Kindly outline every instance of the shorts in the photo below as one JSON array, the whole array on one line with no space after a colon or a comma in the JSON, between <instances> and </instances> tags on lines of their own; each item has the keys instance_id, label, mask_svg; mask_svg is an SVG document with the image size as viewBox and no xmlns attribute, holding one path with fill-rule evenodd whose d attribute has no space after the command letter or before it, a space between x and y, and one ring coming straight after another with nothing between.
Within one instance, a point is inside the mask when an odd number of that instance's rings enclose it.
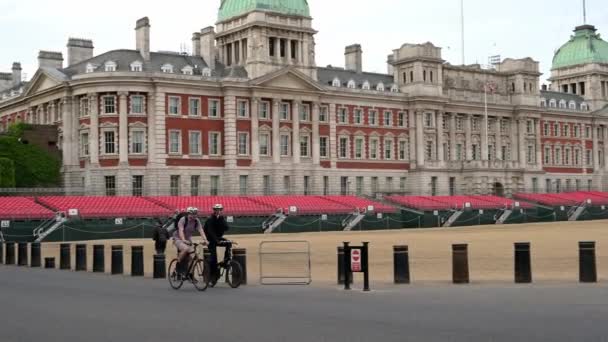
<instances>
[{"instance_id":1,"label":"shorts","mask_svg":"<svg viewBox=\"0 0 608 342\"><path fill-rule=\"evenodd\" d=\"M178 239L174 239L174 244L178 250L179 252L188 251L189 253L193 253L194 252L194 248L186 243L185 241Z\"/></svg>"}]
</instances>

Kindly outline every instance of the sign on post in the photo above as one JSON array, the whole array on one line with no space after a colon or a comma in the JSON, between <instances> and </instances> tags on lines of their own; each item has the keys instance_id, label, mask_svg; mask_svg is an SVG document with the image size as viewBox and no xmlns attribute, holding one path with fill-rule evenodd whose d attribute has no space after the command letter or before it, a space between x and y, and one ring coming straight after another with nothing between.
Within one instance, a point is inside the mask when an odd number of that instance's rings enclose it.
<instances>
[{"instance_id":1,"label":"sign on post","mask_svg":"<svg viewBox=\"0 0 608 342\"><path fill-rule=\"evenodd\" d=\"M10 226L10 221L6 220L2 220L0 226L0 228L9 228Z\"/></svg>"},{"instance_id":2,"label":"sign on post","mask_svg":"<svg viewBox=\"0 0 608 342\"><path fill-rule=\"evenodd\" d=\"M78 216L78 209L69 209L68 211L68 215L71 216Z\"/></svg>"},{"instance_id":3,"label":"sign on post","mask_svg":"<svg viewBox=\"0 0 608 342\"><path fill-rule=\"evenodd\" d=\"M362 271L361 262L361 250L359 249L352 249L351 252L351 271L354 272L360 272Z\"/></svg>"},{"instance_id":4,"label":"sign on post","mask_svg":"<svg viewBox=\"0 0 608 342\"><path fill-rule=\"evenodd\" d=\"M229 223L233 223L234 221L234 216L228 216L226 221Z\"/></svg>"},{"instance_id":5,"label":"sign on post","mask_svg":"<svg viewBox=\"0 0 608 342\"><path fill-rule=\"evenodd\" d=\"M123 225L123 218L115 218L115 225Z\"/></svg>"}]
</instances>

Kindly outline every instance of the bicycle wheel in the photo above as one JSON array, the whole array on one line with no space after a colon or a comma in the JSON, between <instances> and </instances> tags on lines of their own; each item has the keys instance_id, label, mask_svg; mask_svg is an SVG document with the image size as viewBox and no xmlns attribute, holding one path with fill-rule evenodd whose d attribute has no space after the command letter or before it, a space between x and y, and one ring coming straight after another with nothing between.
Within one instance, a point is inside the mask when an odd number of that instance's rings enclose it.
<instances>
[{"instance_id":1,"label":"bicycle wheel","mask_svg":"<svg viewBox=\"0 0 608 342\"><path fill-rule=\"evenodd\" d=\"M167 272L169 284L170 284L171 288L177 290L181 288L183 284L183 280L178 276L176 268L178 259L173 259L170 264Z\"/></svg>"},{"instance_id":2,"label":"bicycle wheel","mask_svg":"<svg viewBox=\"0 0 608 342\"><path fill-rule=\"evenodd\" d=\"M233 288L237 288L241 285L243 278L243 272L241 264L237 261L233 260L229 262L226 268L226 282Z\"/></svg>"},{"instance_id":3,"label":"bicycle wheel","mask_svg":"<svg viewBox=\"0 0 608 342\"><path fill-rule=\"evenodd\" d=\"M198 291L205 291L209 285L208 281L209 277L205 277L205 271L208 267L204 264L207 264L202 260L198 260L193 268L192 274L192 278L191 280L193 284Z\"/></svg>"}]
</instances>

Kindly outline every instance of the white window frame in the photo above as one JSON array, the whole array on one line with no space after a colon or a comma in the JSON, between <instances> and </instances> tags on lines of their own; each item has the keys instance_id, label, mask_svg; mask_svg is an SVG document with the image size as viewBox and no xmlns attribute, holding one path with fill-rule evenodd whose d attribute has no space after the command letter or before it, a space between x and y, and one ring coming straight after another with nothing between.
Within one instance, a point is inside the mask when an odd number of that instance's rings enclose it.
<instances>
[{"instance_id":1,"label":"white window frame","mask_svg":"<svg viewBox=\"0 0 608 342\"><path fill-rule=\"evenodd\" d=\"M383 126L388 127L392 127L393 123L393 112L391 111L384 111L383 118ZM387 120L388 117L388 122Z\"/></svg>"},{"instance_id":2,"label":"white window frame","mask_svg":"<svg viewBox=\"0 0 608 342\"><path fill-rule=\"evenodd\" d=\"M281 157L289 157L291 154L291 135L289 134L283 133L279 135L279 152ZM286 144L283 143L286 141Z\"/></svg>"},{"instance_id":3,"label":"white window frame","mask_svg":"<svg viewBox=\"0 0 608 342\"><path fill-rule=\"evenodd\" d=\"M383 145L383 159L386 160L394 160L394 139L392 138L384 138ZM388 156L387 158L387 154L389 154Z\"/></svg>"},{"instance_id":4,"label":"white window frame","mask_svg":"<svg viewBox=\"0 0 608 342\"><path fill-rule=\"evenodd\" d=\"M249 133L245 132L238 132L237 135L237 154L240 156L249 156L250 152L249 139ZM245 139L244 152L243 154L242 151L241 147L243 147L241 143L241 139L244 135Z\"/></svg>"},{"instance_id":5,"label":"white window frame","mask_svg":"<svg viewBox=\"0 0 608 342\"><path fill-rule=\"evenodd\" d=\"M321 106L319 110L319 121L322 122L327 122L329 117L329 110L328 106Z\"/></svg>"},{"instance_id":6,"label":"white window frame","mask_svg":"<svg viewBox=\"0 0 608 342\"><path fill-rule=\"evenodd\" d=\"M299 120L302 121L306 122L310 121L311 113L309 104L301 104L299 107L299 112L300 110L299 116Z\"/></svg>"},{"instance_id":7,"label":"white window frame","mask_svg":"<svg viewBox=\"0 0 608 342\"><path fill-rule=\"evenodd\" d=\"M267 157L271 155L271 138L269 133L265 132L259 134L259 152L260 156L262 156ZM265 138L266 143L264 144L261 142L263 141L262 137L266 137ZM264 152L263 150L265 147L266 151Z\"/></svg>"},{"instance_id":8,"label":"white window frame","mask_svg":"<svg viewBox=\"0 0 608 342\"><path fill-rule=\"evenodd\" d=\"M129 135L130 139L129 150L129 154L138 155L142 155L146 153L146 129L144 128L132 128L134 129L130 129L130 133ZM136 133L141 133L142 140L141 143L141 151L136 153L135 148L137 142L135 141Z\"/></svg>"},{"instance_id":9,"label":"white window frame","mask_svg":"<svg viewBox=\"0 0 608 342\"><path fill-rule=\"evenodd\" d=\"M203 68L202 72L202 76L205 77L211 77L211 69L207 67L205 68Z\"/></svg>"},{"instance_id":10,"label":"white window frame","mask_svg":"<svg viewBox=\"0 0 608 342\"><path fill-rule=\"evenodd\" d=\"M201 106L202 100L198 97L189 97L188 100L188 115L192 117L200 117L201 115ZM193 107L192 105L194 100L197 104L196 105L196 110L193 114Z\"/></svg>"},{"instance_id":11,"label":"white window frame","mask_svg":"<svg viewBox=\"0 0 608 342\"><path fill-rule=\"evenodd\" d=\"M380 143L380 139L377 137L370 137L369 140L369 144L368 148L369 152L369 159L373 160L377 160L379 159L378 150L379 152ZM374 144L375 142L375 148L373 148Z\"/></svg>"},{"instance_id":12,"label":"white window frame","mask_svg":"<svg viewBox=\"0 0 608 342\"><path fill-rule=\"evenodd\" d=\"M362 125L364 122L364 114L363 110L359 108L355 108L354 110L353 117L353 123L356 125Z\"/></svg>"},{"instance_id":13,"label":"white window frame","mask_svg":"<svg viewBox=\"0 0 608 342\"><path fill-rule=\"evenodd\" d=\"M220 118L221 116L221 100L219 99L213 98L208 100L208 117L211 118ZM215 113L213 112L214 106L215 104Z\"/></svg>"},{"instance_id":14,"label":"white window frame","mask_svg":"<svg viewBox=\"0 0 608 342\"><path fill-rule=\"evenodd\" d=\"M193 67L188 65L181 69L182 74L185 75L193 75Z\"/></svg>"},{"instance_id":15,"label":"white window frame","mask_svg":"<svg viewBox=\"0 0 608 342\"><path fill-rule=\"evenodd\" d=\"M371 88L371 86L369 82L367 81L365 81L362 86L362 89L365 90L370 90Z\"/></svg>"},{"instance_id":16,"label":"white window frame","mask_svg":"<svg viewBox=\"0 0 608 342\"><path fill-rule=\"evenodd\" d=\"M365 138L360 136L356 136L354 142L354 159L360 160L365 158ZM360 143L360 146L357 145ZM356 154L360 153L359 154L359 155Z\"/></svg>"},{"instance_id":17,"label":"white window frame","mask_svg":"<svg viewBox=\"0 0 608 342\"><path fill-rule=\"evenodd\" d=\"M118 135L117 128L102 128L101 131L101 137L102 141L101 148L101 155L108 156L113 156L118 155L119 151L118 150ZM108 141L106 141L106 133L110 133L110 132L114 134L113 142L113 146L114 152L110 153L107 153L107 145Z\"/></svg>"},{"instance_id":18,"label":"white window frame","mask_svg":"<svg viewBox=\"0 0 608 342\"><path fill-rule=\"evenodd\" d=\"M570 101L568 104L568 108L571 110L575 110L577 109L576 102L574 101Z\"/></svg>"},{"instance_id":19,"label":"white window frame","mask_svg":"<svg viewBox=\"0 0 608 342\"><path fill-rule=\"evenodd\" d=\"M210 132L209 133L209 155L217 157L222 155L222 137L221 132L212 131ZM216 150L217 151L213 152L213 137L217 137L217 143Z\"/></svg>"},{"instance_id":20,"label":"white window frame","mask_svg":"<svg viewBox=\"0 0 608 342\"><path fill-rule=\"evenodd\" d=\"M291 104L288 102L281 102L279 106L279 115L280 121L290 121L291 117Z\"/></svg>"},{"instance_id":21,"label":"white window frame","mask_svg":"<svg viewBox=\"0 0 608 342\"><path fill-rule=\"evenodd\" d=\"M129 114L142 115L146 113L146 105L145 96L141 95L131 95L130 97ZM134 103L134 99L141 99L141 112L137 112L133 109L135 109Z\"/></svg>"},{"instance_id":22,"label":"white window frame","mask_svg":"<svg viewBox=\"0 0 608 342\"><path fill-rule=\"evenodd\" d=\"M350 154L349 152L350 142L350 138L351 137L342 135L338 137L338 158L341 159L349 159ZM345 138L346 144L343 150L342 146L343 147L342 143ZM344 150L344 154L342 153Z\"/></svg>"},{"instance_id":23,"label":"white window frame","mask_svg":"<svg viewBox=\"0 0 608 342\"><path fill-rule=\"evenodd\" d=\"M565 100L560 100L559 103L559 109L567 109L567 104Z\"/></svg>"},{"instance_id":24,"label":"white window frame","mask_svg":"<svg viewBox=\"0 0 608 342\"><path fill-rule=\"evenodd\" d=\"M174 71L173 65L167 63L161 66L161 72L164 73L173 73Z\"/></svg>"},{"instance_id":25,"label":"white window frame","mask_svg":"<svg viewBox=\"0 0 608 342\"><path fill-rule=\"evenodd\" d=\"M549 107L552 108L557 108L557 101L554 99L550 99L549 103Z\"/></svg>"},{"instance_id":26,"label":"white window frame","mask_svg":"<svg viewBox=\"0 0 608 342\"><path fill-rule=\"evenodd\" d=\"M182 153L182 131L180 130L169 130L168 133L168 154L171 155L181 155ZM172 138L174 133L178 134L177 135L177 150L173 149L174 145L172 141Z\"/></svg>"},{"instance_id":27,"label":"white window frame","mask_svg":"<svg viewBox=\"0 0 608 342\"><path fill-rule=\"evenodd\" d=\"M103 111L102 113L105 115L113 115L117 114L117 100L116 96L112 95L105 95L100 98L102 99L101 104ZM109 98L113 99L113 105L114 111L112 112L108 112L107 110L108 104L106 104L106 99L111 99Z\"/></svg>"},{"instance_id":28,"label":"white window frame","mask_svg":"<svg viewBox=\"0 0 608 342\"><path fill-rule=\"evenodd\" d=\"M89 62L86 66L85 74L86 73L91 73L95 72L95 71L97 67L90 63Z\"/></svg>"},{"instance_id":29,"label":"white window frame","mask_svg":"<svg viewBox=\"0 0 608 342\"><path fill-rule=\"evenodd\" d=\"M300 157L307 158L311 157L311 138L309 134L301 134L300 137L300 143L299 141L300 147ZM305 148L303 148L303 145L305 145Z\"/></svg>"},{"instance_id":30,"label":"white window frame","mask_svg":"<svg viewBox=\"0 0 608 342\"><path fill-rule=\"evenodd\" d=\"M341 83L340 79L338 79L337 77L333 79L332 84L333 87L341 87Z\"/></svg>"},{"instance_id":31,"label":"white window frame","mask_svg":"<svg viewBox=\"0 0 608 342\"><path fill-rule=\"evenodd\" d=\"M368 111L368 122L370 126L378 126L378 111L374 109Z\"/></svg>"},{"instance_id":32,"label":"white window frame","mask_svg":"<svg viewBox=\"0 0 608 342\"><path fill-rule=\"evenodd\" d=\"M80 117L88 117L90 112L90 102L88 97L84 97L80 99L79 114Z\"/></svg>"},{"instance_id":33,"label":"white window frame","mask_svg":"<svg viewBox=\"0 0 608 342\"><path fill-rule=\"evenodd\" d=\"M383 92L385 91L385 87L383 83L381 82L376 85L376 91Z\"/></svg>"},{"instance_id":34,"label":"white window frame","mask_svg":"<svg viewBox=\"0 0 608 342\"><path fill-rule=\"evenodd\" d=\"M240 118L249 118L249 101L247 100L237 100L237 117Z\"/></svg>"},{"instance_id":35,"label":"white window frame","mask_svg":"<svg viewBox=\"0 0 608 342\"><path fill-rule=\"evenodd\" d=\"M340 107L337 112L338 122L338 123L343 124L348 124L348 108L346 107Z\"/></svg>"},{"instance_id":36,"label":"white window frame","mask_svg":"<svg viewBox=\"0 0 608 342\"><path fill-rule=\"evenodd\" d=\"M408 117L406 112L398 112L398 127L399 127L403 128L408 127Z\"/></svg>"},{"instance_id":37,"label":"white window frame","mask_svg":"<svg viewBox=\"0 0 608 342\"><path fill-rule=\"evenodd\" d=\"M80 132L80 137L79 141L80 145L79 153L80 157L88 157L90 154L90 136L89 131L82 131L84 132Z\"/></svg>"},{"instance_id":38,"label":"white window frame","mask_svg":"<svg viewBox=\"0 0 608 342\"><path fill-rule=\"evenodd\" d=\"M401 161L408 160L408 140L404 139L399 139L398 142L398 159Z\"/></svg>"},{"instance_id":39,"label":"white window frame","mask_svg":"<svg viewBox=\"0 0 608 342\"><path fill-rule=\"evenodd\" d=\"M193 131L188 131L189 155L194 156L201 156L202 154L202 132L200 131L195 130ZM197 147L198 147L196 151L193 151L193 142L195 142ZM193 135L198 135L197 139L193 139Z\"/></svg>"},{"instance_id":40,"label":"white window frame","mask_svg":"<svg viewBox=\"0 0 608 342\"><path fill-rule=\"evenodd\" d=\"M177 116L182 115L181 110L181 97L179 96L169 96L168 99L168 106L167 110L169 115L172 115ZM172 104L172 100L177 100L176 112L172 112L172 108L173 108Z\"/></svg>"},{"instance_id":41,"label":"white window frame","mask_svg":"<svg viewBox=\"0 0 608 342\"><path fill-rule=\"evenodd\" d=\"M319 146L320 158L323 159L329 158L329 152L328 154L329 148L329 137L327 136L320 136L319 139ZM322 141L325 141L324 147Z\"/></svg>"},{"instance_id":42,"label":"white window frame","mask_svg":"<svg viewBox=\"0 0 608 342\"><path fill-rule=\"evenodd\" d=\"M353 79L349 80L347 84L347 88L352 89L356 89L356 83Z\"/></svg>"},{"instance_id":43,"label":"white window frame","mask_svg":"<svg viewBox=\"0 0 608 342\"><path fill-rule=\"evenodd\" d=\"M115 72L117 69L117 63L113 61L107 61L104 65L104 71L107 72Z\"/></svg>"},{"instance_id":44,"label":"white window frame","mask_svg":"<svg viewBox=\"0 0 608 342\"><path fill-rule=\"evenodd\" d=\"M142 72L143 70L143 63L139 61L135 61L130 64L130 70L133 72Z\"/></svg>"},{"instance_id":45,"label":"white window frame","mask_svg":"<svg viewBox=\"0 0 608 342\"><path fill-rule=\"evenodd\" d=\"M266 120L270 119L270 102L268 101L260 101L259 104L258 113L259 111L259 118L262 119Z\"/></svg>"}]
</instances>

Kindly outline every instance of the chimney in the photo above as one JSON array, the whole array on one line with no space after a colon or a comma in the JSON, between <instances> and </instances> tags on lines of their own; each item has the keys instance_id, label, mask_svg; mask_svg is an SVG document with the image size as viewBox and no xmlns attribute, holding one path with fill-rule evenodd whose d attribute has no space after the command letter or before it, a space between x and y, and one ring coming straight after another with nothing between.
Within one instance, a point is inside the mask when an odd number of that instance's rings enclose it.
<instances>
[{"instance_id":1,"label":"chimney","mask_svg":"<svg viewBox=\"0 0 608 342\"><path fill-rule=\"evenodd\" d=\"M45 67L59 69L63 68L63 57L61 52L57 52L45 51L40 50L38 56L39 66L40 68Z\"/></svg>"},{"instance_id":2,"label":"chimney","mask_svg":"<svg viewBox=\"0 0 608 342\"><path fill-rule=\"evenodd\" d=\"M68 67L89 59L93 57L94 46L92 40L84 39L73 38L69 38L67 46L68 62Z\"/></svg>"},{"instance_id":3,"label":"chimney","mask_svg":"<svg viewBox=\"0 0 608 342\"><path fill-rule=\"evenodd\" d=\"M22 71L21 64L18 62L14 62L12 68L12 78L13 86L16 86L20 84L22 80Z\"/></svg>"},{"instance_id":4,"label":"chimney","mask_svg":"<svg viewBox=\"0 0 608 342\"><path fill-rule=\"evenodd\" d=\"M542 84L542 89L543 91L547 91L548 89L547 85L546 84Z\"/></svg>"},{"instance_id":5,"label":"chimney","mask_svg":"<svg viewBox=\"0 0 608 342\"><path fill-rule=\"evenodd\" d=\"M140 18L136 23L136 50L138 50L145 61L150 61L150 25L148 17Z\"/></svg>"},{"instance_id":6,"label":"chimney","mask_svg":"<svg viewBox=\"0 0 608 342\"><path fill-rule=\"evenodd\" d=\"M393 75L394 71L394 65L393 67L394 59L394 54L389 54L387 58L387 72L389 75Z\"/></svg>"},{"instance_id":7,"label":"chimney","mask_svg":"<svg viewBox=\"0 0 608 342\"><path fill-rule=\"evenodd\" d=\"M198 32L194 32L192 38L192 55L196 57L199 57L201 54L201 34Z\"/></svg>"},{"instance_id":8,"label":"chimney","mask_svg":"<svg viewBox=\"0 0 608 342\"><path fill-rule=\"evenodd\" d=\"M360 44L353 44L345 48L345 68L348 70L352 70L361 73L362 71L362 49Z\"/></svg>"},{"instance_id":9,"label":"chimney","mask_svg":"<svg viewBox=\"0 0 608 342\"><path fill-rule=\"evenodd\" d=\"M200 39L200 55L205 61L210 69L215 69L216 52L215 45L215 39L216 35L214 27L210 26L205 28L201 30Z\"/></svg>"}]
</instances>

